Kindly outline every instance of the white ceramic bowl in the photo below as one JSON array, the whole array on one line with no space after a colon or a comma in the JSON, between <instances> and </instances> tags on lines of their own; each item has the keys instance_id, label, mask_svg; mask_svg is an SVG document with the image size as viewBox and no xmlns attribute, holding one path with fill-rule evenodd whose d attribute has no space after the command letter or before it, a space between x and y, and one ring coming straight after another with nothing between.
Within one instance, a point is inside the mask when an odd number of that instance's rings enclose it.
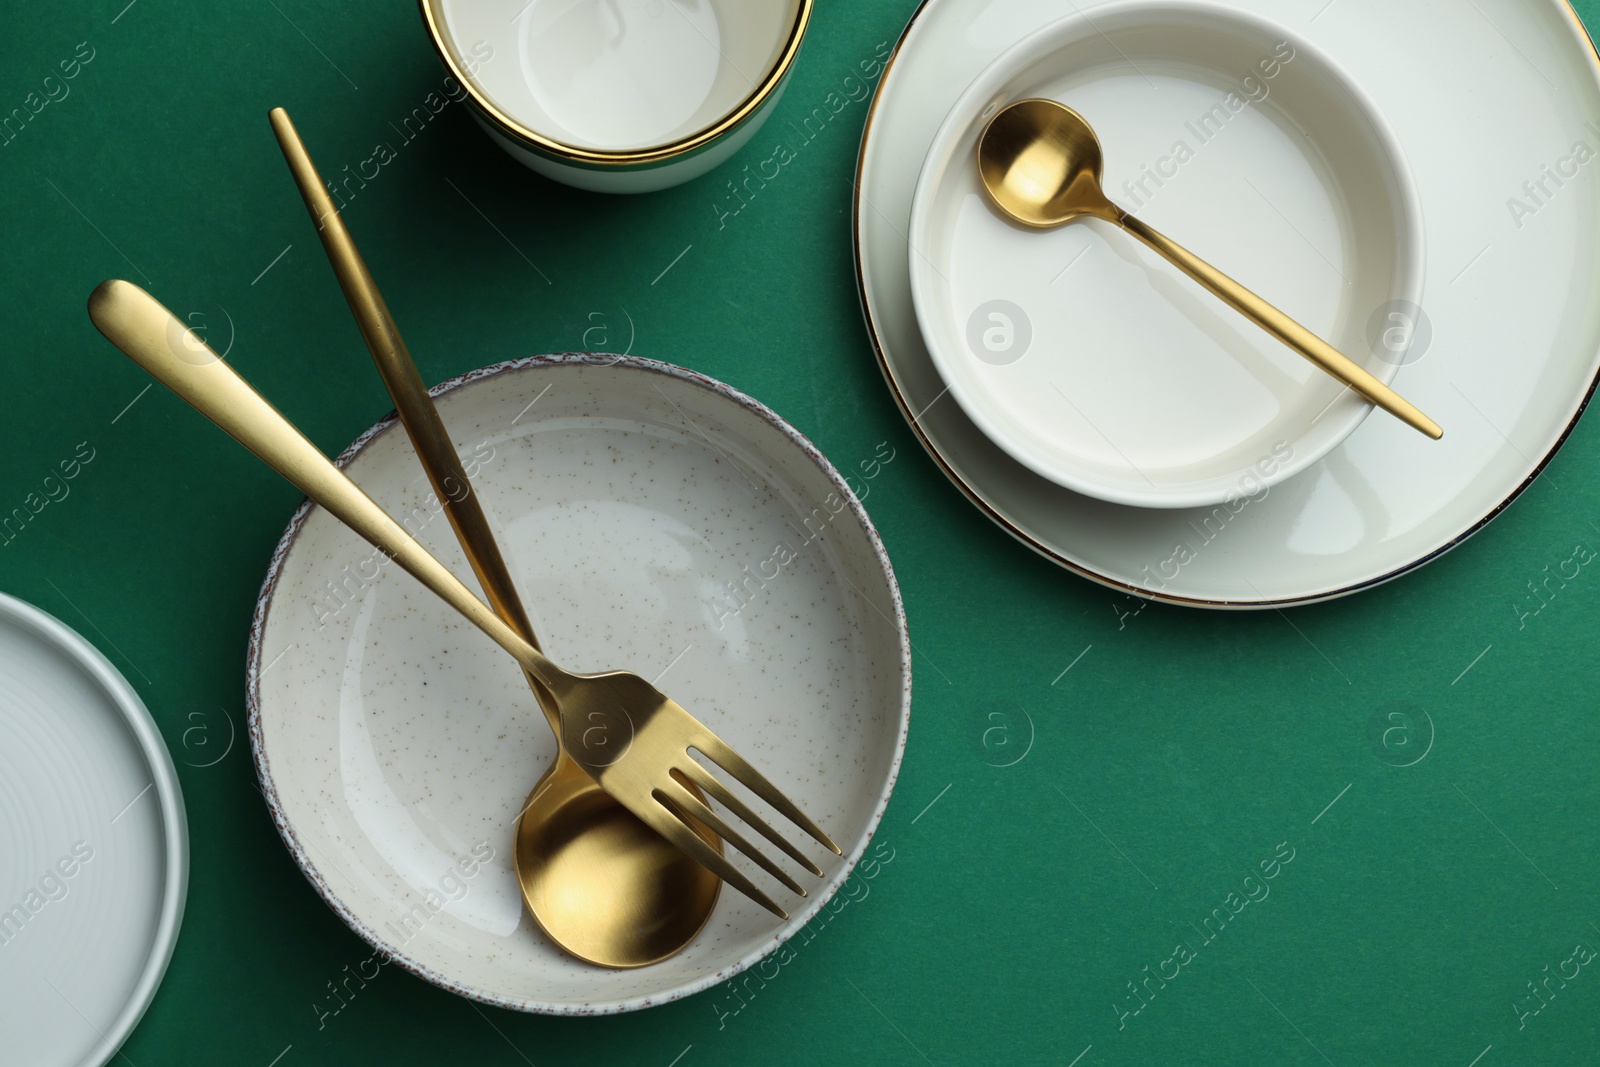
<instances>
[{"instance_id":1,"label":"white ceramic bowl","mask_svg":"<svg viewBox=\"0 0 1600 1067\"><path fill-rule=\"evenodd\" d=\"M842 845L843 858L811 849L826 875L802 901L728 850L793 916L784 923L735 892L724 891L706 927L683 953L653 966L619 972L581 963L551 946L524 912L512 865L513 826L529 789L554 756L554 740L512 659L319 508L301 506L276 550L257 609L247 668L251 736L264 794L292 855L332 909L375 948L374 966L390 959L430 981L480 1001L531 1012L600 1015L667 1002L727 979L774 950L827 903L865 850L894 786L909 721L910 651L898 590L878 536L845 479L792 427L750 397L692 372L647 360L578 354L529 358L477 371L436 388L439 408L489 513L547 653L570 670L633 669L658 684L765 772ZM474 581L406 438L389 418L358 438L339 462L469 585Z\"/></svg>"},{"instance_id":2,"label":"white ceramic bowl","mask_svg":"<svg viewBox=\"0 0 1600 1067\"><path fill-rule=\"evenodd\" d=\"M424 20L437 52L470 99L476 119L507 152L542 175L592 191L623 193L652 191L689 181L726 160L753 136L779 98L800 47L814 0L420 0Z\"/></svg>"},{"instance_id":3,"label":"white ceramic bowl","mask_svg":"<svg viewBox=\"0 0 1600 1067\"><path fill-rule=\"evenodd\" d=\"M1075 108L1094 126L1105 153L1105 191L1119 204L1265 297L1386 382L1398 369L1368 342L1368 324L1384 306L1414 309L1421 300L1424 242L1417 194L1397 139L1364 92L1327 55L1268 19L1213 3L1129 0L1048 24L1003 53L963 91L933 140L911 207L910 273L917 318L937 370L964 411L982 431L1020 463L1062 486L1114 503L1165 508L1235 504L1309 467L1341 443L1371 411L1369 405L1112 225L1090 219L1041 233L1012 223L987 201L977 178L976 141L991 115L1018 98L1049 97Z\"/></svg>"}]
</instances>

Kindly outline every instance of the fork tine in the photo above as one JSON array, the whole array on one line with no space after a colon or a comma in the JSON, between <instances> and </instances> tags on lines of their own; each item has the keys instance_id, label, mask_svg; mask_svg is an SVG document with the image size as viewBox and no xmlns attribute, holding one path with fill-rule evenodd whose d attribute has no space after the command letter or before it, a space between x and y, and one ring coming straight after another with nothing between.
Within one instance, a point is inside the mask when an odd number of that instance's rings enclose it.
<instances>
[{"instance_id":1,"label":"fork tine","mask_svg":"<svg viewBox=\"0 0 1600 1067\"><path fill-rule=\"evenodd\" d=\"M803 887L771 859L759 850L715 812L686 789L681 782L674 781L672 790L657 788L655 795L702 823L742 852L764 870L791 891L803 897L808 895Z\"/></svg>"},{"instance_id":2,"label":"fork tine","mask_svg":"<svg viewBox=\"0 0 1600 1067\"><path fill-rule=\"evenodd\" d=\"M764 801L804 830L814 839L838 855L842 855L841 849L808 817L779 790L732 748L708 731L692 745L747 787Z\"/></svg>"},{"instance_id":3,"label":"fork tine","mask_svg":"<svg viewBox=\"0 0 1600 1067\"><path fill-rule=\"evenodd\" d=\"M774 829L767 821L759 816L742 801L723 786L718 780L695 761L687 759L682 766L674 769L673 773L691 781L720 804L731 811L734 816L758 831L769 841L817 877L821 877L823 872L814 862Z\"/></svg>"},{"instance_id":4,"label":"fork tine","mask_svg":"<svg viewBox=\"0 0 1600 1067\"><path fill-rule=\"evenodd\" d=\"M718 852L713 849L684 821L685 815L657 799L654 804L646 803L630 809L648 825L681 851L685 853L730 885L781 919L788 919L788 914L757 887Z\"/></svg>"}]
</instances>

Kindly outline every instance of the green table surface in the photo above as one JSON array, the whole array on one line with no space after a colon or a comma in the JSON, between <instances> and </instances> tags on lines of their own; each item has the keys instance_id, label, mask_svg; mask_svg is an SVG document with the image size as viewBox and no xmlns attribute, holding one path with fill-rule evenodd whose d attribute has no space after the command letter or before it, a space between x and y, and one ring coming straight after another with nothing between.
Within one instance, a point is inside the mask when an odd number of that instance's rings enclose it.
<instances>
[{"instance_id":1,"label":"green table surface","mask_svg":"<svg viewBox=\"0 0 1600 1067\"><path fill-rule=\"evenodd\" d=\"M0 506L9 511L84 442L95 458L0 554L0 587L76 626L124 672L151 710L179 767L193 848L187 914L165 984L116 1062L136 1064L544 1064L1061 1063L1350 1064L1580 1063L1600 1057L1600 975L1582 971L1520 1025L1516 1005L1583 946L1600 946L1594 639L1600 620L1600 578L1577 578L1523 626L1514 607L1530 582L1600 537L1600 427L1587 420L1523 499L1462 548L1399 582L1321 607L1225 615L1133 603L1046 563L981 516L922 453L885 388L861 323L850 252L851 181L866 102L848 107L736 216L722 218L724 171L656 195L612 199L552 185L512 162L453 105L407 142L395 128L442 80L412 2L98 0L11 6L0 46L0 110L22 104L61 60L92 53L71 83L1 150ZM894 851L864 896L806 935L792 961L742 999L721 988L648 1011L596 1020L538 1017L479 1006L391 967L325 1021L326 984L371 953L312 892L269 821L243 734L246 630L269 555L300 496L104 343L84 315L85 296L104 277L131 277L233 348L229 359L331 454L390 409L265 121L269 106L287 106L326 174L356 167L384 142L396 151L345 214L429 381L526 353L623 346L631 319L635 353L700 369L766 401L842 465L894 448L867 501L897 569L915 642L916 697L907 758L879 837ZM911 0L819 0L804 53L772 123L809 111L905 26ZM1195 929L1214 909L1243 907L1208 944ZM1145 1005L1129 984L1178 969ZM1580 0L1580 15L1600 27L1600 0ZM0 1005L0 1033L30 1025ZM765 153L760 136L732 166ZM1195 958L1167 963L1185 939Z\"/></svg>"}]
</instances>

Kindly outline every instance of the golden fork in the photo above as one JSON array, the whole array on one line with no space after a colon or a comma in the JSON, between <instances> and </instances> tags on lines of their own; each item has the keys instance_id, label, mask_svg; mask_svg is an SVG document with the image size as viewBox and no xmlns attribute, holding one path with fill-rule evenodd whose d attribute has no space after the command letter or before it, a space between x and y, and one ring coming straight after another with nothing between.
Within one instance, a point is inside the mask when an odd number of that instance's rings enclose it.
<instances>
[{"instance_id":1,"label":"golden fork","mask_svg":"<svg viewBox=\"0 0 1600 1067\"><path fill-rule=\"evenodd\" d=\"M781 919L788 914L695 832L689 820L699 820L793 892L806 897L805 888L687 788L692 783L815 876L822 876L820 868L689 755L700 753L837 856L839 847L781 791L703 724L639 676L625 671L580 675L563 670L515 632L351 480L167 308L130 281L108 279L94 290L88 301L88 315L105 337L152 375L333 515L392 559L501 646L553 694L561 710L560 723L565 749L605 790L663 837ZM633 739L618 755L584 743L583 734L599 724Z\"/></svg>"},{"instance_id":2,"label":"golden fork","mask_svg":"<svg viewBox=\"0 0 1600 1067\"><path fill-rule=\"evenodd\" d=\"M718 877L643 824L582 769L562 744L559 704L540 682L526 675L557 741L556 758L534 786L518 818L512 856L527 911L552 941L575 956L604 966L629 967L655 963L683 949L701 932L719 896ZM339 282L412 444L494 613L534 647L541 648L482 505L384 299L286 110L275 107L268 117ZM720 852L723 842L702 826L698 834Z\"/></svg>"}]
</instances>

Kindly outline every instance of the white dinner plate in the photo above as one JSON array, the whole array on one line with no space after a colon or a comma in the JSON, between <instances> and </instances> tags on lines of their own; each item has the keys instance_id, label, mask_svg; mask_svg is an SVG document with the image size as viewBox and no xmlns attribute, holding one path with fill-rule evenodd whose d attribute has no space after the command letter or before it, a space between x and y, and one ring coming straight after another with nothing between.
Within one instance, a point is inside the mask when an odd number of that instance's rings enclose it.
<instances>
[{"instance_id":1,"label":"white dinner plate","mask_svg":"<svg viewBox=\"0 0 1600 1067\"><path fill-rule=\"evenodd\" d=\"M1445 427L1445 440L1433 443L1389 417L1371 416L1329 457L1238 510L1151 510L1111 504L1073 493L1033 473L986 438L947 393L919 333L910 291L907 236L918 172L939 126L964 87L1006 48L1064 13L1054 0L930 0L916 12L884 75L868 118L858 168L855 226L858 279L870 334L892 393L931 455L962 490L1003 528L1050 559L1110 587L1178 603L1223 607L1258 607L1325 600L1387 581L1436 557L1480 528L1533 480L1569 432L1593 390L1600 363L1600 157L1600 63L1577 17L1563 0L1420 0L1400 5L1384 0L1339 0L1332 4L1243 0L1235 6L1285 24L1332 56L1376 103L1403 145L1417 184L1426 231L1427 273L1419 309L1379 308L1367 328L1400 364L1405 395ZM1188 174L1180 172L1160 196L1176 195ZM1075 5L1091 19L1102 3L1080 0Z\"/></svg>"},{"instance_id":2,"label":"white dinner plate","mask_svg":"<svg viewBox=\"0 0 1600 1067\"><path fill-rule=\"evenodd\" d=\"M1280 23L1219 4L1180 0L1122 0L1091 17L1071 14L1029 35L994 61L963 91L933 140L913 199L909 261L918 320L934 365L969 418L1018 462L1059 485L1115 503L1162 508L1247 507L1251 499L1318 462L1353 432L1372 409L1361 397L1203 290L1126 232L1095 218L1043 231L1016 224L991 203L977 176L978 139L992 117L1017 101L1041 97L1068 105L1090 122L1106 156L1102 182L1112 200L1247 285L1382 380L1392 382L1398 366L1363 337L1372 312L1391 303L1417 304L1423 279L1423 223L1403 151L1369 98L1321 51Z\"/></svg>"},{"instance_id":3,"label":"white dinner plate","mask_svg":"<svg viewBox=\"0 0 1600 1067\"><path fill-rule=\"evenodd\" d=\"M96 1067L111 1060L149 1006L173 953L187 893L188 841L183 801L171 758L150 714L127 681L89 642L55 618L15 598L0 593L0 1061L33 1067Z\"/></svg>"},{"instance_id":4,"label":"white dinner plate","mask_svg":"<svg viewBox=\"0 0 1600 1067\"><path fill-rule=\"evenodd\" d=\"M373 968L392 961L456 993L519 1011L599 1015L661 1004L725 980L773 951L828 902L861 857L888 801L904 746L910 706L910 646L893 571L856 494L886 457L861 458L847 481L793 428L751 398L693 372L641 359L577 355L535 357L474 372L435 389L439 408L491 520L547 654L575 672L630 668L658 684L759 768L842 845L843 857L808 848L825 872L805 900L791 895L729 848L729 857L792 913L785 923L736 892L723 892L705 928L682 953L650 967L614 971L571 959L548 942L525 912L512 865L514 826L529 790L554 757L555 741L512 658L320 508L302 506L278 546L256 611L247 676L252 742L267 802L293 856L331 908L374 947ZM474 589L476 584L405 435L390 418L366 433L340 459L347 472Z\"/></svg>"}]
</instances>

